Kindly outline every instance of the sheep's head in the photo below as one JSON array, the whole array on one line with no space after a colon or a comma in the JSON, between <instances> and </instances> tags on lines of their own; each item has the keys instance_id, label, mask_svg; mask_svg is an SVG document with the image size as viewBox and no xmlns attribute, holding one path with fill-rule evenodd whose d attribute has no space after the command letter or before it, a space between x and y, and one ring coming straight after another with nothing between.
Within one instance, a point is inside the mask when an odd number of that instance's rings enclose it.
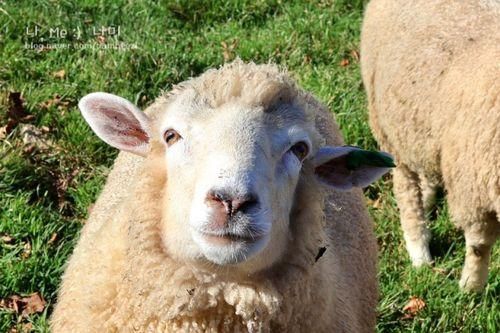
<instances>
[{"instance_id":1,"label":"sheep's head","mask_svg":"<svg viewBox=\"0 0 500 333\"><path fill-rule=\"evenodd\" d=\"M290 218L298 182L307 174L312 182L314 174L326 185L346 190L354 186L365 186L387 171L387 165L372 163L373 159L384 159L385 155L365 155L362 150L352 147L324 147L322 138L315 127L314 112L305 97L286 74L271 66L236 63L207 73L176 88L170 95L157 101L157 111L148 117L131 103L117 96L101 93L90 94L82 99L79 105L85 118L98 136L114 147L149 158L150 144L161 142L167 176L161 204L163 208L162 239L169 254L179 259L213 263L217 265L239 265L253 271L270 265L280 259L289 238Z\"/></svg>"}]
</instances>

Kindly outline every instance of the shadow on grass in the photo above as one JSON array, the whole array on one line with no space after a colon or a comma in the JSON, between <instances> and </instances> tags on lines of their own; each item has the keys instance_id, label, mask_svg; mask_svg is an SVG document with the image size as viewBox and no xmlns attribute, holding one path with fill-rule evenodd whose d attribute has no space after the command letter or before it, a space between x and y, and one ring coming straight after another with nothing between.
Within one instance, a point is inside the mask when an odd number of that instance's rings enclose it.
<instances>
[{"instance_id":1,"label":"shadow on grass","mask_svg":"<svg viewBox=\"0 0 500 333\"><path fill-rule=\"evenodd\" d=\"M446 194L443 188L439 188L436 195L436 203L431 211L427 214L427 218L432 236L429 245L431 254L435 260L440 261L449 257L453 257L457 254L456 252L463 246L464 242L463 233L458 229L454 225L450 218L446 202Z\"/></svg>"}]
</instances>

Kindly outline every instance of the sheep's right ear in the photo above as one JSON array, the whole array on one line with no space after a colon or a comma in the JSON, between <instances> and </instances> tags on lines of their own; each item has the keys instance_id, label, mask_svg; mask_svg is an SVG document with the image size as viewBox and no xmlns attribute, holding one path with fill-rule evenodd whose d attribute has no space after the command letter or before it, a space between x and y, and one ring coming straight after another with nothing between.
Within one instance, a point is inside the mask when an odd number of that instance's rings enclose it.
<instances>
[{"instance_id":1,"label":"sheep's right ear","mask_svg":"<svg viewBox=\"0 0 500 333\"><path fill-rule=\"evenodd\" d=\"M149 150L149 142L151 135L149 118L133 104L127 100L118 96L101 92L95 92L87 95L81 99L78 105L84 118L93 130L103 141L116 148L142 156L146 156Z\"/></svg>"}]
</instances>

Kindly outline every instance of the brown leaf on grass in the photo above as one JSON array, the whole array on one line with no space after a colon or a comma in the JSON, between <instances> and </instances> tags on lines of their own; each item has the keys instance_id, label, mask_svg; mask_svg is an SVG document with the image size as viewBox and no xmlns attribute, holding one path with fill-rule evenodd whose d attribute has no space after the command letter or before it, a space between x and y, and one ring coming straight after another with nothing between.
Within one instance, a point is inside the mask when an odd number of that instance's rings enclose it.
<instances>
[{"instance_id":1,"label":"brown leaf on grass","mask_svg":"<svg viewBox=\"0 0 500 333\"><path fill-rule=\"evenodd\" d=\"M33 331L33 324L29 322L22 322L10 328L9 327L8 333L29 333Z\"/></svg>"},{"instance_id":2,"label":"brown leaf on grass","mask_svg":"<svg viewBox=\"0 0 500 333\"><path fill-rule=\"evenodd\" d=\"M441 275L445 275L444 276L449 274L449 270L444 268L436 267L432 267L432 270L437 273Z\"/></svg>"},{"instance_id":3,"label":"brown leaf on grass","mask_svg":"<svg viewBox=\"0 0 500 333\"><path fill-rule=\"evenodd\" d=\"M9 310L11 310L15 312L15 313L19 313L19 301L21 297L17 295L13 295L4 299L0 299L0 309Z\"/></svg>"},{"instance_id":4,"label":"brown leaf on grass","mask_svg":"<svg viewBox=\"0 0 500 333\"><path fill-rule=\"evenodd\" d=\"M10 92L9 95L9 103L8 114L10 118L19 121L26 117L30 116L29 115L26 111L24 107L24 102L21 96L21 92Z\"/></svg>"},{"instance_id":5,"label":"brown leaf on grass","mask_svg":"<svg viewBox=\"0 0 500 333\"><path fill-rule=\"evenodd\" d=\"M340 65L341 67L345 67L349 65L350 63L349 59L345 58L341 60Z\"/></svg>"},{"instance_id":6,"label":"brown leaf on grass","mask_svg":"<svg viewBox=\"0 0 500 333\"><path fill-rule=\"evenodd\" d=\"M42 151L46 151L50 148L54 146L52 142L44 136L44 130L33 125L29 124L22 124L20 131L20 135L25 146L24 148L24 152L31 153L35 150Z\"/></svg>"},{"instance_id":7,"label":"brown leaf on grass","mask_svg":"<svg viewBox=\"0 0 500 333\"><path fill-rule=\"evenodd\" d=\"M32 247L30 242L28 240L26 243L25 241L23 248L23 252L21 253L21 257L24 259L26 259L30 257L32 251Z\"/></svg>"},{"instance_id":8,"label":"brown leaf on grass","mask_svg":"<svg viewBox=\"0 0 500 333\"><path fill-rule=\"evenodd\" d=\"M33 332L33 324L29 322L19 322L18 320L18 324L9 328L8 333L28 333Z\"/></svg>"},{"instance_id":9,"label":"brown leaf on grass","mask_svg":"<svg viewBox=\"0 0 500 333\"><path fill-rule=\"evenodd\" d=\"M64 69L62 69L57 71L56 71L52 73L53 77L61 79L65 79L64 78L66 74Z\"/></svg>"},{"instance_id":10,"label":"brown leaf on grass","mask_svg":"<svg viewBox=\"0 0 500 333\"><path fill-rule=\"evenodd\" d=\"M102 35L98 35L96 38L99 44L105 44L106 42L106 37Z\"/></svg>"},{"instance_id":11,"label":"brown leaf on grass","mask_svg":"<svg viewBox=\"0 0 500 333\"><path fill-rule=\"evenodd\" d=\"M0 127L0 140L5 138L7 135L7 125Z\"/></svg>"},{"instance_id":12,"label":"brown leaf on grass","mask_svg":"<svg viewBox=\"0 0 500 333\"><path fill-rule=\"evenodd\" d=\"M32 323L28 322L26 323L22 323L21 326L21 332L26 333L32 332L33 328L33 327Z\"/></svg>"},{"instance_id":13,"label":"brown leaf on grass","mask_svg":"<svg viewBox=\"0 0 500 333\"><path fill-rule=\"evenodd\" d=\"M63 108L67 108L69 106L70 102L63 99L59 94L54 94L52 98L40 103L39 105L41 108L48 109L53 106L57 107L59 109Z\"/></svg>"},{"instance_id":14,"label":"brown leaf on grass","mask_svg":"<svg viewBox=\"0 0 500 333\"><path fill-rule=\"evenodd\" d=\"M54 232L51 236L47 243L47 244L51 245L50 244L54 243L57 239L58 236L57 233Z\"/></svg>"},{"instance_id":15,"label":"brown leaf on grass","mask_svg":"<svg viewBox=\"0 0 500 333\"><path fill-rule=\"evenodd\" d=\"M79 169L75 169L70 173L65 173L57 172L53 174L55 181L55 186L57 194L58 204L58 208L63 209L68 203L66 199L66 193L71 183L76 176L79 172Z\"/></svg>"},{"instance_id":16,"label":"brown leaf on grass","mask_svg":"<svg viewBox=\"0 0 500 333\"><path fill-rule=\"evenodd\" d=\"M2 234L0 237L0 239L1 239L3 243L7 244L11 244L13 241L14 240L10 235L6 234Z\"/></svg>"},{"instance_id":17,"label":"brown leaf on grass","mask_svg":"<svg viewBox=\"0 0 500 333\"><path fill-rule=\"evenodd\" d=\"M7 124L3 127L4 134L5 136L11 133L12 131L19 123L28 122L34 119L35 117L27 113L24 107L24 102L21 96L21 92L9 92L8 99L9 100L8 105L8 109L7 113L8 119Z\"/></svg>"},{"instance_id":18,"label":"brown leaf on grass","mask_svg":"<svg viewBox=\"0 0 500 333\"><path fill-rule=\"evenodd\" d=\"M46 305L46 303L42 296L37 292L21 299L22 304L23 303L24 307L21 314L24 316L30 315L30 314L43 312L44 309Z\"/></svg>"},{"instance_id":19,"label":"brown leaf on grass","mask_svg":"<svg viewBox=\"0 0 500 333\"><path fill-rule=\"evenodd\" d=\"M40 313L45 309L46 303L42 296L37 292L36 292L22 298L20 295L14 295L10 296L5 299L0 300L0 308L3 309L12 311L23 316L27 316L34 313Z\"/></svg>"},{"instance_id":20,"label":"brown leaf on grass","mask_svg":"<svg viewBox=\"0 0 500 333\"><path fill-rule=\"evenodd\" d=\"M25 332L31 332L33 329L33 324L29 322L27 323L23 323L22 326L22 330Z\"/></svg>"},{"instance_id":21,"label":"brown leaf on grass","mask_svg":"<svg viewBox=\"0 0 500 333\"><path fill-rule=\"evenodd\" d=\"M381 204L382 199L381 197L377 197L375 200L369 199L367 200L369 205L375 209L377 209L381 208L382 205Z\"/></svg>"},{"instance_id":22,"label":"brown leaf on grass","mask_svg":"<svg viewBox=\"0 0 500 333\"><path fill-rule=\"evenodd\" d=\"M405 314L402 318L403 319L410 319L414 317L420 311L425 308L426 304L423 299L420 298L416 296L412 296L408 302L403 308L402 311L406 313Z\"/></svg>"}]
</instances>

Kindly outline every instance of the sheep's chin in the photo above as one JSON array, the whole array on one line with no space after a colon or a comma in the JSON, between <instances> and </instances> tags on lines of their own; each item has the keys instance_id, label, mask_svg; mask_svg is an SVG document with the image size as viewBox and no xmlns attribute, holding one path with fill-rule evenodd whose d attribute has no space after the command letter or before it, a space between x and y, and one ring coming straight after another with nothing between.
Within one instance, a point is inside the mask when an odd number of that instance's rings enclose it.
<instances>
[{"instance_id":1,"label":"sheep's chin","mask_svg":"<svg viewBox=\"0 0 500 333\"><path fill-rule=\"evenodd\" d=\"M215 264L223 266L226 265L234 265L245 262L259 253L267 246L270 238L269 234L263 236L257 239L252 240L229 237L220 237L208 235L195 231L193 231L193 239L200 249L206 259Z\"/></svg>"}]
</instances>

